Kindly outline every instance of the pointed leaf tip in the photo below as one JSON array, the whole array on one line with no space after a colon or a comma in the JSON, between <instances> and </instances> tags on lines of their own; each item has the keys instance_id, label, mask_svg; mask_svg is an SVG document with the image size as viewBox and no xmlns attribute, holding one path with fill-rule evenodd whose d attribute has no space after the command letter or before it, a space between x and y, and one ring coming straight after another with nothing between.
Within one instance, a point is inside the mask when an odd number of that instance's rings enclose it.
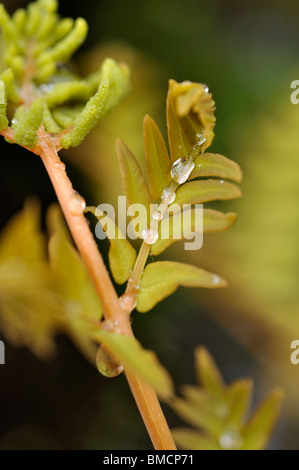
<instances>
[{"instance_id":1,"label":"pointed leaf tip","mask_svg":"<svg viewBox=\"0 0 299 470\"><path fill-rule=\"evenodd\" d=\"M164 140L156 123L149 115L145 115L143 122L144 143L145 151L146 168L150 191L151 195L154 200L160 200L162 192L171 182L171 163Z\"/></svg>"},{"instance_id":2,"label":"pointed leaf tip","mask_svg":"<svg viewBox=\"0 0 299 470\"><path fill-rule=\"evenodd\" d=\"M144 273L141 279L137 306L138 312L146 312L153 308L156 304L173 293L180 286L193 287L217 288L226 286L226 281L218 276L195 266L171 261L163 261L150 264L146 266Z\"/></svg>"}]
</instances>

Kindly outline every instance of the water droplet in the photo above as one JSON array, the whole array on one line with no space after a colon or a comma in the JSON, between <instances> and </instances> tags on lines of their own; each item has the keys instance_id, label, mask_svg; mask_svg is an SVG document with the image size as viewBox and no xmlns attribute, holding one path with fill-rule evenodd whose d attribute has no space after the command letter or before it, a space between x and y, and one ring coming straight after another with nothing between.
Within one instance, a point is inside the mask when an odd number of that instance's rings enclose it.
<instances>
[{"instance_id":1,"label":"water droplet","mask_svg":"<svg viewBox=\"0 0 299 470\"><path fill-rule=\"evenodd\" d=\"M41 92L41 93L45 94L49 92L54 88L54 84L52 83L48 84L41 84L39 88L39 89Z\"/></svg>"},{"instance_id":2,"label":"water droplet","mask_svg":"<svg viewBox=\"0 0 299 470\"><path fill-rule=\"evenodd\" d=\"M111 356L104 347L105 346L100 346L97 353L96 359L96 363L98 371L104 376L107 377L114 377L118 376L122 372L124 368L123 365L119 364L113 360Z\"/></svg>"},{"instance_id":3,"label":"water droplet","mask_svg":"<svg viewBox=\"0 0 299 470\"><path fill-rule=\"evenodd\" d=\"M62 162L58 162L53 165L55 169L59 169L58 170L64 171L65 169L66 168L64 163Z\"/></svg>"},{"instance_id":4,"label":"water droplet","mask_svg":"<svg viewBox=\"0 0 299 470\"><path fill-rule=\"evenodd\" d=\"M220 180L220 184L224 184L224 180Z\"/></svg>"},{"instance_id":5,"label":"water droplet","mask_svg":"<svg viewBox=\"0 0 299 470\"><path fill-rule=\"evenodd\" d=\"M147 244L152 245L156 242L159 236L157 230L154 230L150 228L151 229L144 229L142 232L142 238Z\"/></svg>"},{"instance_id":6,"label":"water droplet","mask_svg":"<svg viewBox=\"0 0 299 470\"><path fill-rule=\"evenodd\" d=\"M221 281L221 280L220 276L219 276L215 274L214 276L213 274L212 283L214 285L216 285L220 283Z\"/></svg>"},{"instance_id":7,"label":"water droplet","mask_svg":"<svg viewBox=\"0 0 299 470\"><path fill-rule=\"evenodd\" d=\"M84 199L78 192L74 191L71 199L70 206L70 210L73 215L78 215L82 213L85 209L86 207L86 203Z\"/></svg>"},{"instance_id":8,"label":"water droplet","mask_svg":"<svg viewBox=\"0 0 299 470\"><path fill-rule=\"evenodd\" d=\"M160 211L158 210L154 212L152 216L154 220L160 221L160 219L161 221L163 217L163 213Z\"/></svg>"},{"instance_id":9,"label":"water droplet","mask_svg":"<svg viewBox=\"0 0 299 470\"><path fill-rule=\"evenodd\" d=\"M171 171L171 175L174 181L175 181L179 184L182 184L187 181L195 165L192 159L188 158L182 159L184 158L179 158L173 163Z\"/></svg>"},{"instance_id":10,"label":"water droplet","mask_svg":"<svg viewBox=\"0 0 299 470\"><path fill-rule=\"evenodd\" d=\"M101 326L105 331L118 333L119 335L121 332L121 326L119 322L117 321L113 321L109 319L110 320L105 320L101 322Z\"/></svg>"},{"instance_id":11,"label":"water droplet","mask_svg":"<svg viewBox=\"0 0 299 470\"><path fill-rule=\"evenodd\" d=\"M17 124L18 120L15 118L14 117L11 121L11 125L14 126Z\"/></svg>"},{"instance_id":12,"label":"water droplet","mask_svg":"<svg viewBox=\"0 0 299 470\"><path fill-rule=\"evenodd\" d=\"M242 437L237 431L233 429L230 429L221 434L221 435L219 439L219 442L222 449L227 450L238 449L242 446L243 442L243 438Z\"/></svg>"},{"instance_id":13,"label":"water droplet","mask_svg":"<svg viewBox=\"0 0 299 470\"><path fill-rule=\"evenodd\" d=\"M208 93L209 92L209 88L206 84L202 84L203 87L205 92Z\"/></svg>"},{"instance_id":14,"label":"water droplet","mask_svg":"<svg viewBox=\"0 0 299 470\"><path fill-rule=\"evenodd\" d=\"M203 130L202 133L196 135L197 139L196 146L200 146L204 143L205 143L207 139Z\"/></svg>"},{"instance_id":15,"label":"water droplet","mask_svg":"<svg viewBox=\"0 0 299 470\"><path fill-rule=\"evenodd\" d=\"M161 198L163 202L164 203L168 205L174 202L176 196L175 191L171 188L167 188L162 191L162 193Z\"/></svg>"},{"instance_id":16,"label":"water droplet","mask_svg":"<svg viewBox=\"0 0 299 470\"><path fill-rule=\"evenodd\" d=\"M119 302L122 309L123 310L126 312L130 313L136 308L137 302L137 298L135 295L134 297L130 295L124 294L119 298Z\"/></svg>"}]
</instances>

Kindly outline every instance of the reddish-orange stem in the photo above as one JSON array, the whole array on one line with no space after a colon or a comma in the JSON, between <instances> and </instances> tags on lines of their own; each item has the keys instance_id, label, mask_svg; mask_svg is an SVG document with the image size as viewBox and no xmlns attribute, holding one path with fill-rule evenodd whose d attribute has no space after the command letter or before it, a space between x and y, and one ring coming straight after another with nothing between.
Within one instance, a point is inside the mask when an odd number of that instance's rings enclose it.
<instances>
[{"instance_id":1,"label":"reddish-orange stem","mask_svg":"<svg viewBox=\"0 0 299 470\"><path fill-rule=\"evenodd\" d=\"M117 295L99 251L82 212L73 214L71 210L74 191L71 183L63 167L57 164L60 160L55 147L55 142L50 137L40 133L39 144L32 150L40 155L56 192L60 204L75 242L83 260L92 278L102 303L105 318L118 322L124 335L133 336L129 318L126 312L122 310ZM154 446L156 450L175 450L176 448L158 400L155 391L132 373L126 371L127 379L136 402Z\"/></svg>"}]
</instances>

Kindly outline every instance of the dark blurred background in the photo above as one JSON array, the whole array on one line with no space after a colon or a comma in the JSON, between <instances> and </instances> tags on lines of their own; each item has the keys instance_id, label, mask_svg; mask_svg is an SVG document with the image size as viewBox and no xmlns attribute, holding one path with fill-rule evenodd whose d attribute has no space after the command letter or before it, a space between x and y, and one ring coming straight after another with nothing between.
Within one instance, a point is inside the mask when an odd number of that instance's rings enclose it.
<instances>
[{"instance_id":1,"label":"dark blurred background","mask_svg":"<svg viewBox=\"0 0 299 470\"><path fill-rule=\"evenodd\" d=\"M299 107L290 103L290 83L299 78L298 50L299 38L299 2L166 0L120 1L103 2L86 0L81 2L62 1L60 7L61 16L85 17L90 25L88 40L78 55L79 67L84 74L98 66L102 58L108 55L127 61L131 65L133 86L129 97L103 121L81 147L64 155L74 187L94 206L102 202L115 202L121 188L114 150L114 138L122 137L142 161L142 116L148 112L166 131L165 104L168 78L206 82L216 102L216 137L212 149L239 162L244 170L243 199L219 205L221 209L238 212L238 224L226 233L206 236L203 250L188 257L193 263L219 273L228 279L230 286L225 292L181 289L146 315L134 314L133 325L136 335L145 347L154 349L178 385L195 381L193 351L198 344L208 347L227 381L250 375L255 381L254 403L275 385L286 388L286 400L281 420L270 445L272 449L299 449L298 393L299 367L290 364L290 342L299 338L298 286L299 230L298 203ZM115 449L145 449L151 446L124 377L111 380L103 378L85 360L66 337L58 336L56 356L48 362L42 362L25 349L15 349L6 340L6 365L0 368L0 448ZM44 212L55 196L41 162L33 155L1 140L1 229L12 215L21 209L27 196L33 194L40 198ZM3 1L9 13L28 4L23 1ZM175 244L168 254L186 260L187 254ZM164 408L171 427L181 424L168 408Z\"/></svg>"}]
</instances>

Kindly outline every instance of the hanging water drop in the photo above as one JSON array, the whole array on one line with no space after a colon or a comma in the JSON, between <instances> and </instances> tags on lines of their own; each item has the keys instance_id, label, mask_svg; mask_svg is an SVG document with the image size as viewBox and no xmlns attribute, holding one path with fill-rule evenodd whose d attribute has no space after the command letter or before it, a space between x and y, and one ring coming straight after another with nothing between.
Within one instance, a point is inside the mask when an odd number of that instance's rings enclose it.
<instances>
[{"instance_id":1,"label":"hanging water drop","mask_svg":"<svg viewBox=\"0 0 299 470\"><path fill-rule=\"evenodd\" d=\"M169 205L174 202L176 196L175 191L171 188L167 188L162 191L162 193L161 198L163 202L164 203L168 205Z\"/></svg>"},{"instance_id":2,"label":"hanging water drop","mask_svg":"<svg viewBox=\"0 0 299 470\"><path fill-rule=\"evenodd\" d=\"M117 376L120 375L124 368L123 365L119 364L113 360L111 356L107 351L104 346L100 346L97 353L96 360L96 365L98 370L103 376L112 378Z\"/></svg>"},{"instance_id":3,"label":"hanging water drop","mask_svg":"<svg viewBox=\"0 0 299 470\"><path fill-rule=\"evenodd\" d=\"M243 442L243 438L242 437L237 431L233 429L230 429L221 434L221 435L219 439L219 442L222 449L227 450L238 449L242 446Z\"/></svg>"},{"instance_id":4,"label":"hanging water drop","mask_svg":"<svg viewBox=\"0 0 299 470\"><path fill-rule=\"evenodd\" d=\"M78 192L74 191L71 199L70 206L70 210L73 215L78 215L82 213L85 209L86 207L86 203L84 199Z\"/></svg>"},{"instance_id":5,"label":"hanging water drop","mask_svg":"<svg viewBox=\"0 0 299 470\"><path fill-rule=\"evenodd\" d=\"M202 84L202 85L206 94L207 93L209 92L209 88L206 84Z\"/></svg>"},{"instance_id":6,"label":"hanging water drop","mask_svg":"<svg viewBox=\"0 0 299 470\"><path fill-rule=\"evenodd\" d=\"M41 84L39 88L39 89L43 95L44 94L45 94L49 92L54 88L54 84L52 83L48 83L50 84Z\"/></svg>"},{"instance_id":7,"label":"hanging water drop","mask_svg":"<svg viewBox=\"0 0 299 470\"><path fill-rule=\"evenodd\" d=\"M160 221L160 219L161 221L163 217L163 213L159 210L158 210L154 212L152 216L154 220Z\"/></svg>"},{"instance_id":8,"label":"hanging water drop","mask_svg":"<svg viewBox=\"0 0 299 470\"><path fill-rule=\"evenodd\" d=\"M144 229L142 232L142 238L147 244L152 245L158 240L159 235L157 230L154 230L150 228L151 229Z\"/></svg>"},{"instance_id":9,"label":"hanging water drop","mask_svg":"<svg viewBox=\"0 0 299 470\"><path fill-rule=\"evenodd\" d=\"M58 162L53 165L55 169L59 169L58 170L64 171L65 169L66 168L64 163L62 162Z\"/></svg>"},{"instance_id":10,"label":"hanging water drop","mask_svg":"<svg viewBox=\"0 0 299 470\"><path fill-rule=\"evenodd\" d=\"M174 181L175 181L179 184L184 184L182 183L186 182L194 168L195 164L191 158L179 158L173 163L171 171L171 175Z\"/></svg>"},{"instance_id":11,"label":"hanging water drop","mask_svg":"<svg viewBox=\"0 0 299 470\"><path fill-rule=\"evenodd\" d=\"M196 146L200 146L204 143L205 143L207 139L205 135L204 131L201 132L203 133L197 134L197 139Z\"/></svg>"},{"instance_id":12,"label":"hanging water drop","mask_svg":"<svg viewBox=\"0 0 299 470\"><path fill-rule=\"evenodd\" d=\"M214 285L215 285L219 284L221 280L220 276L219 276L215 274L214 276L213 274L212 283Z\"/></svg>"}]
</instances>

